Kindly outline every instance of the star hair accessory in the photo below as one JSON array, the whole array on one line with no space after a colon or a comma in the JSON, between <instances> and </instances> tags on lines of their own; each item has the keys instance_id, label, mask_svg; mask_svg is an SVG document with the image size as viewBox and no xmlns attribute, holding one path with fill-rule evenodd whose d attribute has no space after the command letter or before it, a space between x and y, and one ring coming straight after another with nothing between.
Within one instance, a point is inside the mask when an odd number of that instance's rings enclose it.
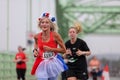
<instances>
[{"instance_id":1,"label":"star hair accessory","mask_svg":"<svg viewBox=\"0 0 120 80\"><path fill-rule=\"evenodd\" d=\"M38 18L38 19L40 22L43 17L49 18L50 13L49 15L49 13L43 13L42 18ZM53 22L55 21L55 17L53 17L49 19Z\"/></svg>"}]
</instances>

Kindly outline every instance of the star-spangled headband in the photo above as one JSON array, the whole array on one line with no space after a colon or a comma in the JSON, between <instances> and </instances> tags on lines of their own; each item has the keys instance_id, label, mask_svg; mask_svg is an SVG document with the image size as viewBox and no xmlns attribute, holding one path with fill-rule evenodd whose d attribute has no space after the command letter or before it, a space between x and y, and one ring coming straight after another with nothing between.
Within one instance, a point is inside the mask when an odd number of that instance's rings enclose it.
<instances>
[{"instance_id":1,"label":"star-spangled headband","mask_svg":"<svg viewBox=\"0 0 120 80\"><path fill-rule=\"evenodd\" d=\"M43 13L42 17L46 17L49 18L49 13ZM53 17L50 19L53 23L55 21L55 17ZM38 18L39 22L42 18Z\"/></svg>"}]
</instances>

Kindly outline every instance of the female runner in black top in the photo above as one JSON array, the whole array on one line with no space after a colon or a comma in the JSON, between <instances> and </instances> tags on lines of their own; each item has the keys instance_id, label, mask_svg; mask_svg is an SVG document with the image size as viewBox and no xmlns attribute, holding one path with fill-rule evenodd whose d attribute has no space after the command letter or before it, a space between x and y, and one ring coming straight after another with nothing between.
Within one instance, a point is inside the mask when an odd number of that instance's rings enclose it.
<instances>
[{"instance_id":1,"label":"female runner in black top","mask_svg":"<svg viewBox=\"0 0 120 80\"><path fill-rule=\"evenodd\" d=\"M65 54L64 53L63 57L69 68L67 71L63 72L62 76L63 75L65 75L67 79L68 80L87 80L88 78L87 63L86 56L90 55L91 53L85 41L77 37L78 33L82 31L81 26L77 23L73 26L75 27L71 27L68 32L68 36L70 37L70 40L66 41L65 46L66 46L66 50L67 50Z\"/></svg>"}]
</instances>

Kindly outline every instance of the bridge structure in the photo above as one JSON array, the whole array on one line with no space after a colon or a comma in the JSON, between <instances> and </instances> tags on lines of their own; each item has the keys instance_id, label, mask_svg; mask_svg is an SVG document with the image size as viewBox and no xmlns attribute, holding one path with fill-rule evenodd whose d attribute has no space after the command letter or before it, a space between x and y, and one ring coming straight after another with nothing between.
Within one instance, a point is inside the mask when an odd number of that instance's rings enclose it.
<instances>
[{"instance_id":1,"label":"bridge structure","mask_svg":"<svg viewBox=\"0 0 120 80\"><path fill-rule=\"evenodd\" d=\"M119 5L120 1L118 0L73 0L75 1L71 0L56 0L56 10L58 21L58 25L60 29L60 31L59 31L63 38L65 39L67 38L66 35L67 37L67 32L66 32L71 25L76 21L80 22L83 28L83 34L88 34L90 33L95 34L93 33L98 34L120 34L120 4Z\"/></svg>"}]
</instances>

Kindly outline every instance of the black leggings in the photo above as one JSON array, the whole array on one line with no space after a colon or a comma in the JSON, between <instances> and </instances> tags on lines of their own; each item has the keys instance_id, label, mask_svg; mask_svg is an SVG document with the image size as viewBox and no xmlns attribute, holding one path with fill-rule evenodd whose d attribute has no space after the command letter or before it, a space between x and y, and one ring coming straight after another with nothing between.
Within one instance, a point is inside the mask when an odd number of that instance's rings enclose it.
<instances>
[{"instance_id":1,"label":"black leggings","mask_svg":"<svg viewBox=\"0 0 120 80\"><path fill-rule=\"evenodd\" d=\"M20 80L21 77L23 79L21 80L25 80L25 77L26 69L16 69L17 77L18 80Z\"/></svg>"}]
</instances>

